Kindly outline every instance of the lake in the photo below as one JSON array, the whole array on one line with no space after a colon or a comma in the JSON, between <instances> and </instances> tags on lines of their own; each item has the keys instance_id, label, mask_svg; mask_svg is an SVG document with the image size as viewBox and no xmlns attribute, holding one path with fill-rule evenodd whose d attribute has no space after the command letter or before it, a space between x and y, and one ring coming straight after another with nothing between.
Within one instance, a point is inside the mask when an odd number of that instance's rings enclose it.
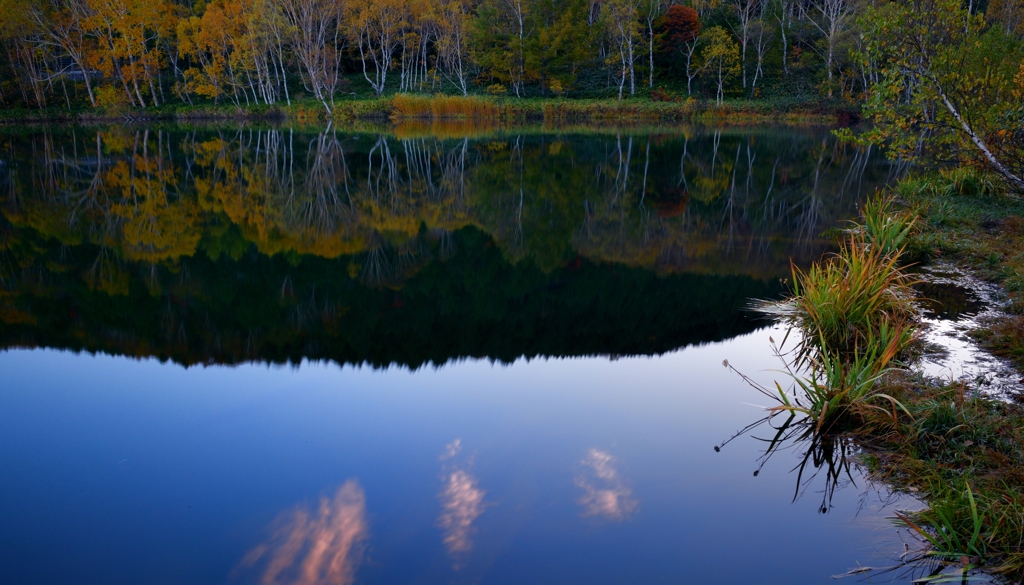
<instances>
[{"instance_id":1,"label":"lake","mask_svg":"<svg viewBox=\"0 0 1024 585\"><path fill-rule=\"evenodd\" d=\"M786 333L746 310L752 300L781 296L792 263L805 267L831 249L827 231L856 216L858 203L894 177L895 169L875 152L837 143L828 129L768 127L647 129L426 127L336 128L165 125L98 128L31 128L0 133L0 477L0 575L9 583L824 583L857 567L894 567L911 538L889 520L895 507L914 507L866 481L848 445L788 445L764 459L766 427L724 442L762 415L760 396L722 362L767 383L777 376L769 340ZM917 573L875 570L848 579L908 583Z\"/></svg>"}]
</instances>

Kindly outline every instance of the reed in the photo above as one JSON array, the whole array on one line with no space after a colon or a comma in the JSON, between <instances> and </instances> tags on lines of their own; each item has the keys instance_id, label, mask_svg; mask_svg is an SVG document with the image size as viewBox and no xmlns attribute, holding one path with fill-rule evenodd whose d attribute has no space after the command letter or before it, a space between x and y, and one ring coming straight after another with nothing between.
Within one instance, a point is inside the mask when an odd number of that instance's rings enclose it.
<instances>
[{"instance_id":1,"label":"reed","mask_svg":"<svg viewBox=\"0 0 1024 585\"><path fill-rule=\"evenodd\" d=\"M884 254L890 256L901 255L908 243L916 227L916 217L913 213L903 210L897 210L895 200L892 196L880 194L868 199L861 208L862 223L854 223L854 231L860 234L869 245L880 250Z\"/></svg>"},{"instance_id":2,"label":"reed","mask_svg":"<svg viewBox=\"0 0 1024 585\"><path fill-rule=\"evenodd\" d=\"M878 390L883 379L895 370L892 365L900 348L901 338L899 334L886 336L887 342L870 344L868 348L850 356L838 357L823 347L807 357L799 369L785 357L780 347L772 342L775 354L784 364L783 372L793 383L788 391L776 380L774 389L769 389L741 374L745 381L757 390L779 404L769 408L769 419L782 412L806 417L794 426L810 427L809 436L815 436L829 433L851 413L858 415L868 409L895 413L896 409L907 412L906 407L891 395ZM739 374L726 360L725 365Z\"/></svg>"},{"instance_id":3,"label":"reed","mask_svg":"<svg viewBox=\"0 0 1024 585\"><path fill-rule=\"evenodd\" d=\"M775 391L767 393L780 404L770 410L804 414L814 424L815 432L830 428L849 414L859 415L866 409L880 409L885 412L905 409L895 398L878 390L883 377L906 364L919 332L914 281L901 264L903 248L915 223L910 213L896 213L892 199L878 197L868 201L862 208L862 221L849 230L837 253L814 264L805 271L793 265L790 295L782 301L756 303L754 309L779 319L800 335L795 349L788 355L776 346L775 353L783 361L785 374L793 383L788 393L777 382Z\"/></svg>"},{"instance_id":4,"label":"reed","mask_svg":"<svg viewBox=\"0 0 1024 585\"><path fill-rule=\"evenodd\" d=\"M805 271L793 266L791 295L782 302L759 304L757 308L763 312L779 317L802 334L796 361L798 368L815 362L820 355L847 361L870 355L878 356L887 355L890 347L896 347L892 359L904 356L916 337L917 333L914 281L899 264L900 250L888 254L884 246L874 245L871 237L861 233L851 233L835 255L813 265Z\"/></svg>"},{"instance_id":5,"label":"reed","mask_svg":"<svg viewBox=\"0 0 1024 585\"><path fill-rule=\"evenodd\" d=\"M429 96L409 94L397 94L391 100L391 118L397 120L408 118L454 119L496 119L509 114L509 109L504 107L495 100L473 96L455 96L439 95Z\"/></svg>"}]
</instances>

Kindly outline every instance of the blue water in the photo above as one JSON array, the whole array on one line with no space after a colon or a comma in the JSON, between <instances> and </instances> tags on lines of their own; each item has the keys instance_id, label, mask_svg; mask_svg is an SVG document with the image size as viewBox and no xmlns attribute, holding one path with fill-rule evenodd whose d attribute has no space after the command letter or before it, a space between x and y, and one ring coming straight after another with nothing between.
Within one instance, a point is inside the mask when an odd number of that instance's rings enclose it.
<instances>
[{"instance_id":1,"label":"blue water","mask_svg":"<svg viewBox=\"0 0 1024 585\"><path fill-rule=\"evenodd\" d=\"M763 464L765 426L714 448L764 414L764 398L721 362L770 384L777 375L768 336L783 336L745 310L751 299L781 295L792 261L805 267L831 249L826 231L855 216L858 204L894 175L878 152L838 143L827 128L685 128L654 135L638 129L570 134L510 130L452 140L386 130L351 134L336 129L159 127L43 128L0 134L0 456L0 585L235 584L288 585L515 583L824 584L855 567L891 567L914 541L888 520L895 506L915 506L870 484L854 464L833 494L822 470L796 470L808 445L786 445ZM908 582L907 574L870 571L847 579Z\"/></svg>"},{"instance_id":2,"label":"blue water","mask_svg":"<svg viewBox=\"0 0 1024 585\"><path fill-rule=\"evenodd\" d=\"M904 548L877 491L863 481L837 491L828 514L819 513L821 486L813 482L794 503L796 453L781 453L754 478L759 442L743 436L716 453L712 447L759 416L757 395L720 364L724 358L751 374L772 367L766 329L734 339L650 358L541 359L504 366L472 360L414 372L397 368L381 371L306 362L295 368L257 366L193 368L142 360L44 350L11 350L0 355L4 383L0 398L0 569L4 583L601 583L823 583L853 567L891 565Z\"/></svg>"}]
</instances>

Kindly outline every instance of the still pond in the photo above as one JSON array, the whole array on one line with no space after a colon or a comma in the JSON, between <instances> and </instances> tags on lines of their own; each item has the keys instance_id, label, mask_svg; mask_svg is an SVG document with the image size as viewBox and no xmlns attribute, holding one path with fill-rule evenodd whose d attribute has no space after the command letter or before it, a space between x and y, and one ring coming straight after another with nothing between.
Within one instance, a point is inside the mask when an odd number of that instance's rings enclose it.
<instances>
[{"instance_id":1,"label":"still pond","mask_svg":"<svg viewBox=\"0 0 1024 585\"><path fill-rule=\"evenodd\" d=\"M805 266L829 251L826 231L855 216L859 202L892 179L896 170L878 153L837 143L826 128L689 128L670 131L529 128L475 133L400 127L360 131L293 127L152 127L28 129L0 135L0 581L13 584L672 583L762 584L827 583L856 567L892 567L911 540L888 519L895 507L913 507L866 481L856 465L791 445L764 461L760 431L722 443L762 415L758 395L721 362L770 383L776 367L768 339L785 333L745 310L752 299L778 298L793 262ZM846 577L857 582L910 582L913 572L876 570Z\"/></svg>"}]
</instances>

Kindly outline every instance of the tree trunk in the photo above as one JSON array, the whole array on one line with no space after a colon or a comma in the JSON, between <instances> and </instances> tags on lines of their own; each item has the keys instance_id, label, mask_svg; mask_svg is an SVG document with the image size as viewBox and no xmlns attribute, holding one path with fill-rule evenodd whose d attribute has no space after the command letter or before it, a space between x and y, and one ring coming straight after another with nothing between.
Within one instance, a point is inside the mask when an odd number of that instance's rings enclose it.
<instances>
[{"instance_id":1,"label":"tree trunk","mask_svg":"<svg viewBox=\"0 0 1024 585\"><path fill-rule=\"evenodd\" d=\"M649 47L649 88L653 88L653 74L654 70L653 57L653 20L648 19Z\"/></svg>"},{"instance_id":2,"label":"tree trunk","mask_svg":"<svg viewBox=\"0 0 1024 585\"><path fill-rule=\"evenodd\" d=\"M1024 193L1024 178L1017 176L999 161L984 142L963 119L956 107L951 103L938 80L934 75L928 74L946 108L959 124L964 131L994 169L1018 191Z\"/></svg>"},{"instance_id":3,"label":"tree trunk","mask_svg":"<svg viewBox=\"0 0 1024 585\"><path fill-rule=\"evenodd\" d=\"M629 50L629 69L630 81L631 95L635 95L635 71L634 64L635 60L633 48L634 43L633 42L632 35L629 40L628 46Z\"/></svg>"},{"instance_id":4,"label":"tree trunk","mask_svg":"<svg viewBox=\"0 0 1024 585\"><path fill-rule=\"evenodd\" d=\"M90 80L90 76L88 71L80 64L80 68L82 68L83 74L88 96L92 107L96 107L96 102Z\"/></svg>"},{"instance_id":5,"label":"tree trunk","mask_svg":"<svg viewBox=\"0 0 1024 585\"><path fill-rule=\"evenodd\" d=\"M787 55L788 47L787 39L785 29L785 7L783 7L783 15L778 19L780 24L780 31L782 39L782 50L781 54L784 73L788 77L790 73L788 67Z\"/></svg>"}]
</instances>

